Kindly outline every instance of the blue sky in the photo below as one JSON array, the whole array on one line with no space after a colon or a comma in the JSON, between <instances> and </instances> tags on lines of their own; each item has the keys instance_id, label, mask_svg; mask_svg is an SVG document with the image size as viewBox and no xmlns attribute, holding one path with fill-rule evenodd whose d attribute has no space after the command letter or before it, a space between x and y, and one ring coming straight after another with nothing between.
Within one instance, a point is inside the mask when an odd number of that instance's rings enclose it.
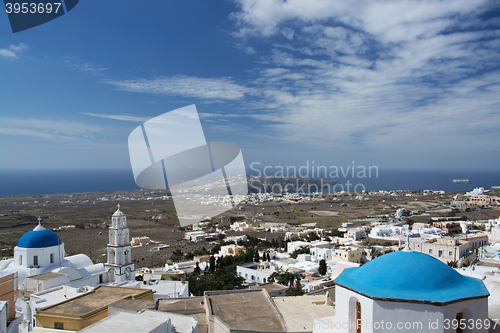
<instances>
[{"instance_id":1,"label":"blue sky","mask_svg":"<svg viewBox=\"0 0 500 333\"><path fill-rule=\"evenodd\" d=\"M230 141L241 146L246 165L256 161L263 165L305 165L306 161L315 161L315 165L374 165L384 168L480 168L497 169L500 162L500 4L496 1L311 1L239 0L233 1L85 0L60 18L29 30L12 34L6 14L0 14L0 169L130 168L127 141L129 133L144 121L168 111L196 103L208 141Z\"/></svg>"}]
</instances>

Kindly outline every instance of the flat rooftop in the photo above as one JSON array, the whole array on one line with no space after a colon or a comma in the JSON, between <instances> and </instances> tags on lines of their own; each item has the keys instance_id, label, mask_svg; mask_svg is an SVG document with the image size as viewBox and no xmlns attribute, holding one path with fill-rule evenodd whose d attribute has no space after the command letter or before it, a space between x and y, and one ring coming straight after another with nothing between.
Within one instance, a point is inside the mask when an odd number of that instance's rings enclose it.
<instances>
[{"instance_id":1,"label":"flat rooftop","mask_svg":"<svg viewBox=\"0 0 500 333\"><path fill-rule=\"evenodd\" d=\"M333 305L325 305L326 299L326 295L303 295L305 296L292 297L274 297L273 300L280 313L281 313L288 328L294 328L293 331L299 332L301 331L310 332L314 324L315 319L334 316L335 312ZM303 323L305 327L297 327L297 323Z\"/></svg>"},{"instance_id":2,"label":"flat rooftop","mask_svg":"<svg viewBox=\"0 0 500 333\"><path fill-rule=\"evenodd\" d=\"M89 292L83 295L55 305L38 310L39 314L47 313L60 314L81 317L87 314L102 308L104 308L119 300L127 298L140 297L152 292L151 290L106 286L100 286Z\"/></svg>"},{"instance_id":3,"label":"flat rooftop","mask_svg":"<svg viewBox=\"0 0 500 333\"><path fill-rule=\"evenodd\" d=\"M160 299L159 302L158 311L166 312L170 312L178 314L191 314L205 312L204 297L201 296L197 297L182 298L170 299Z\"/></svg>"},{"instance_id":4,"label":"flat rooftop","mask_svg":"<svg viewBox=\"0 0 500 333\"><path fill-rule=\"evenodd\" d=\"M175 299L162 299L158 300L159 302L158 311L162 312L166 312L175 314L188 316L194 318L198 323L200 332L208 331L208 323L206 314L205 303L205 298L200 296L200 297L179 298Z\"/></svg>"},{"instance_id":5,"label":"flat rooftop","mask_svg":"<svg viewBox=\"0 0 500 333\"><path fill-rule=\"evenodd\" d=\"M136 313L142 310L147 309L155 309L156 304L154 300L131 299L122 299L108 305L108 315L112 315L111 311L112 307L117 312L123 311Z\"/></svg>"},{"instance_id":6,"label":"flat rooftop","mask_svg":"<svg viewBox=\"0 0 500 333\"><path fill-rule=\"evenodd\" d=\"M148 316L143 316L135 314L126 313L120 312L122 313L116 313L96 323L81 330L80 332L112 333L119 332L151 332L156 330L168 320L167 318L155 318Z\"/></svg>"},{"instance_id":7,"label":"flat rooftop","mask_svg":"<svg viewBox=\"0 0 500 333\"><path fill-rule=\"evenodd\" d=\"M233 290L235 291L206 292L205 296L208 302L209 314L216 316L229 326L231 329L246 330L262 332L286 332L286 328L280 314L275 307L272 301L265 290Z\"/></svg>"}]
</instances>

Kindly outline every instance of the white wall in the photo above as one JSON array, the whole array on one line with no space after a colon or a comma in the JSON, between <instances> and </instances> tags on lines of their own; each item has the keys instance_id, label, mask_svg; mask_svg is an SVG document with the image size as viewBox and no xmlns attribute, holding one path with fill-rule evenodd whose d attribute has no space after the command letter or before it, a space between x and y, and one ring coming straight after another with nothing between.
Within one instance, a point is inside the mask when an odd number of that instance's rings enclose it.
<instances>
[{"instance_id":1,"label":"white wall","mask_svg":"<svg viewBox=\"0 0 500 333\"><path fill-rule=\"evenodd\" d=\"M272 272L268 270L264 271L252 269L247 267L237 266L237 274L239 277L243 277L247 283L265 283L269 282L269 278L272 273ZM254 276L254 279L252 279L252 276Z\"/></svg>"},{"instance_id":2,"label":"white wall","mask_svg":"<svg viewBox=\"0 0 500 333\"><path fill-rule=\"evenodd\" d=\"M373 300L353 292L337 285L335 289L336 310L335 319L335 332L344 333L355 333L355 325L349 323L355 323L355 305L356 301L361 303L361 308L362 320L366 322L373 322ZM369 333L373 332L370 327L362 326L362 333Z\"/></svg>"},{"instance_id":3,"label":"white wall","mask_svg":"<svg viewBox=\"0 0 500 333\"><path fill-rule=\"evenodd\" d=\"M478 319L483 325L488 317L488 303L487 298L483 298L453 303L443 306L405 302L375 301L339 286L337 286L335 292L336 303L335 332L351 333L355 332L355 325L348 325L355 320L355 305L356 301L361 303L362 333L387 332L442 332L449 333L456 332L456 327L445 330L444 325L448 322L444 321L449 319L449 323L456 318L457 313L462 312L467 325L472 325L469 319L475 319L474 330L468 328L464 329L464 333L475 332L484 333L488 331L477 324Z\"/></svg>"}]
</instances>

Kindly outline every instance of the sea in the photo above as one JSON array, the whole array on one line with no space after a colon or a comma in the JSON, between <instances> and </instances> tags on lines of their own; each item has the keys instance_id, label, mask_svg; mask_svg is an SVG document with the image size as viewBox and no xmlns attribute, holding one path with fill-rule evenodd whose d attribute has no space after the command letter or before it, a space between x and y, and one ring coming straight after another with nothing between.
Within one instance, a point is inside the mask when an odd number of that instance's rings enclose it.
<instances>
[{"instance_id":1,"label":"sea","mask_svg":"<svg viewBox=\"0 0 500 333\"><path fill-rule=\"evenodd\" d=\"M128 169L110 170L87 170L0 170L0 197L4 197L20 195L39 195L61 193L106 192L110 193L121 190L138 190L139 188L135 183L132 170ZM472 190L476 187L483 187L487 190L493 186L500 186L500 170L416 170L388 169L378 168L378 175L372 174L371 177L361 178L352 177L328 179L324 180L336 180L350 192L358 192L364 189L368 191L381 190L442 190L452 192L459 192ZM453 179L469 179L471 184L461 184L453 183ZM338 192L342 187L337 187L334 191ZM348 180L351 188L347 188Z\"/></svg>"}]
</instances>

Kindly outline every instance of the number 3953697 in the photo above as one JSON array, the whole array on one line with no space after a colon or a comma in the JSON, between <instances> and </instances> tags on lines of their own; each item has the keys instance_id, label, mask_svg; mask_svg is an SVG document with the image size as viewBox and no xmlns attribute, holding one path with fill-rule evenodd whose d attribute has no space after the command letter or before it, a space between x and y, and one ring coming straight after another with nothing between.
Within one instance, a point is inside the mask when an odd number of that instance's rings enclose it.
<instances>
[{"instance_id":1,"label":"number 3953697","mask_svg":"<svg viewBox=\"0 0 500 333\"><path fill-rule=\"evenodd\" d=\"M31 13L31 14L38 13L40 14L45 13L58 13L59 8L60 10L61 3L5 3L7 14L14 13L24 13L22 14Z\"/></svg>"}]
</instances>

